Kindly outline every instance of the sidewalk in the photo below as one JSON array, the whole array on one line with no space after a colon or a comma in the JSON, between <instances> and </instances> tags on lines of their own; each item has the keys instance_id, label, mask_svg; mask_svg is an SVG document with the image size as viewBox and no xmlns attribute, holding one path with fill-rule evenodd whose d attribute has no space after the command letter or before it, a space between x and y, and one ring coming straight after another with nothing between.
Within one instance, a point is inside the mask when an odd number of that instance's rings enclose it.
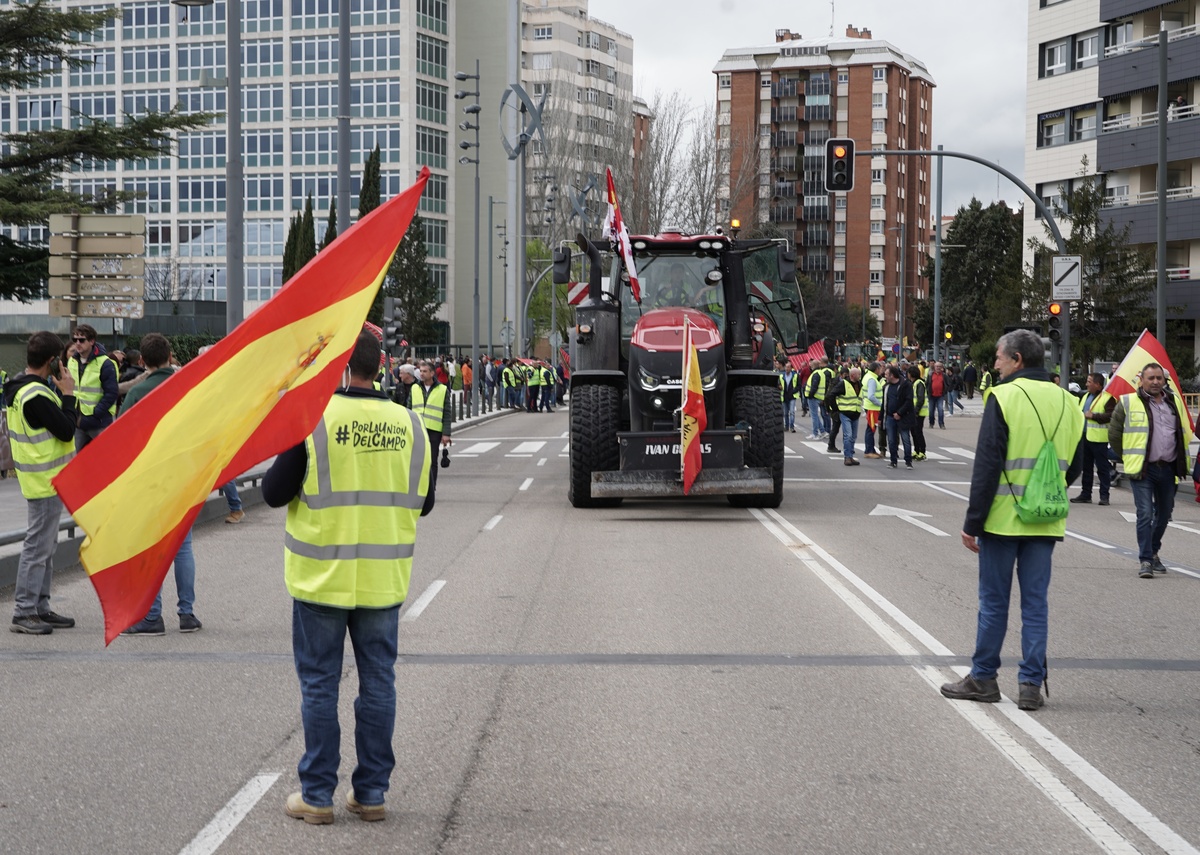
<instances>
[{"instance_id":1,"label":"sidewalk","mask_svg":"<svg viewBox=\"0 0 1200 855\"><path fill-rule=\"evenodd\" d=\"M0 541L12 541L0 543L0 589L9 588L15 583L17 567L27 520L27 504L21 493L16 476L0 480ZM84 536L83 530L72 526L59 532L59 546L54 561L55 573L79 565L78 550ZM272 461L267 460L235 479L238 484L240 498L245 508L262 503L260 488L262 477ZM198 524L224 519L228 512L226 501L219 492L213 490L197 520ZM498 409L493 412L453 421L455 431L517 411ZM62 520L71 522L71 516L64 510Z\"/></svg>"}]
</instances>

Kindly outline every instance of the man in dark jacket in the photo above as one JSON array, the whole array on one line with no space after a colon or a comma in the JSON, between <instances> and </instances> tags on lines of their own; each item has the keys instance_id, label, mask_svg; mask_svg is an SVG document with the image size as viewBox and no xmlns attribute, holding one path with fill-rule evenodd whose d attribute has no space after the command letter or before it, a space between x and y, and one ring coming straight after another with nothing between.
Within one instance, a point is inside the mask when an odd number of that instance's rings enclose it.
<instances>
[{"instance_id":1,"label":"man in dark jacket","mask_svg":"<svg viewBox=\"0 0 1200 855\"><path fill-rule=\"evenodd\" d=\"M978 371L973 362L968 361L962 373L962 378L965 391L969 399L973 399L978 379Z\"/></svg>"},{"instance_id":2,"label":"man in dark jacket","mask_svg":"<svg viewBox=\"0 0 1200 855\"><path fill-rule=\"evenodd\" d=\"M887 433L891 468L898 468L898 445L902 439L904 450L904 458L907 470L913 470L911 432L915 418L912 386L899 366L894 364L888 366L886 370L887 385L884 390L883 401L883 420Z\"/></svg>"}]
</instances>

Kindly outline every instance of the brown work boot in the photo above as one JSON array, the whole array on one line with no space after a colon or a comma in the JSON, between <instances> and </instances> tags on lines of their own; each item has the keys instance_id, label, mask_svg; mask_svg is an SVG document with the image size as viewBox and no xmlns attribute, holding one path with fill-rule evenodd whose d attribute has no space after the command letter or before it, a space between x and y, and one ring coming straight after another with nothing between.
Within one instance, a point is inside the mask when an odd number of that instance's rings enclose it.
<instances>
[{"instance_id":1,"label":"brown work boot","mask_svg":"<svg viewBox=\"0 0 1200 855\"><path fill-rule=\"evenodd\" d=\"M346 807L349 812L358 816L362 820L366 822L380 821L386 819L386 809L384 805L362 805L356 799L352 790L347 794L346 801Z\"/></svg>"},{"instance_id":2,"label":"brown work boot","mask_svg":"<svg viewBox=\"0 0 1200 855\"><path fill-rule=\"evenodd\" d=\"M288 796L285 806L285 813L290 817L302 819L309 824L331 824L335 821L332 806L322 807L315 807L306 803L301 792L295 792Z\"/></svg>"},{"instance_id":3,"label":"brown work boot","mask_svg":"<svg viewBox=\"0 0 1200 855\"><path fill-rule=\"evenodd\" d=\"M1040 708L1044 705L1044 700L1041 694L1041 688L1039 684L1021 682L1019 686L1018 708L1021 710L1030 711L1036 710Z\"/></svg>"},{"instance_id":4,"label":"brown work boot","mask_svg":"<svg viewBox=\"0 0 1200 855\"><path fill-rule=\"evenodd\" d=\"M240 510L236 510L229 513L225 519L225 522L229 524L237 524L243 521L245 517L244 511Z\"/></svg>"}]
</instances>

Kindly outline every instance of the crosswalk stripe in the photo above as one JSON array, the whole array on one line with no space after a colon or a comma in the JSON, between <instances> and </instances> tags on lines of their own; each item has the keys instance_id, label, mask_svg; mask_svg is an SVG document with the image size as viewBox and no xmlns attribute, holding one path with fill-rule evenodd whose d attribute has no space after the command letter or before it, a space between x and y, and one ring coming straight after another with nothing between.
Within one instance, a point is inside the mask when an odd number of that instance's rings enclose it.
<instances>
[{"instance_id":1,"label":"crosswalk stripe","mask_svg":"<svg viewBox=\"0 0 1200 855\"><path fill-rule=\"evenodd\" d=\"M487 452L499 446L500 442L477 442L457 452L456 456L462 457L465 456L477 456Z\"/></svg>"},{"instance_id":2,"label":"crosswalk stripe","mask_svg":"<svg viewBox=\"0 0 1200 855\"><path fill-rule=\"evenodd\" d=\"M975 458L975 452L967 449L952 447L943 447L942 450L951 454L957 455L972 460Z\"/></svg>"},{"instance_id":3,"label":"crosswalk stripe","mask_svg":"<svg viewBox=\"0 0 1200 855\"><path fill-rule=\"evenodd\" d=\"M538 452L546 445L546 441L530 441L528 442L523 442L518 445L512 450L511 454L532 454Z\"/></svg>"}]
</instances>

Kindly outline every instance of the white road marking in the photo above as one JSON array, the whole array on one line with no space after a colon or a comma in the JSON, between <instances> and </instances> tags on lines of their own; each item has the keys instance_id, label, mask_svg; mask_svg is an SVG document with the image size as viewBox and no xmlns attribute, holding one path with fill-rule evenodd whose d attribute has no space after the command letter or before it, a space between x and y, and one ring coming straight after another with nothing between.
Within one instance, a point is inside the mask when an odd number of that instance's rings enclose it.
<instances>
[{"instance_id":1,"label":"white road marking","mask_svg":"<svg viewBox=\"0 0 1200 855\"><path fill-rule=\"evenodd\" d=\"M889 484L893 485L897 483L895 479L835 478L785 477L785 482L806 483L839 484ZM932 480L923 479L912 483L919 483L931 486L935 484L944 484L969 486L970 481Z\"/></svg>"},{"instance_id":2,"label":"white road marking","mask_svg":"<svg viewBox=\"0 0 1200 855\"><path fill-rule=\"evenodd\" d=\"M540 467L545 465L547 461L547 458L541 458L536 465Z\"/></svg>"},{"instance_id":3,"label":"white road marking","mask_svg":"<svg viewBox=\"0 0 1200 855\"><path fill-rule=\"evenodd\" d=\"M750 512L899 655L911 655L916 649L807 553L811 552L867 596L936 655L952 655L948 649L775 511L754 510ZM1134 853L1138 850L1106 820L1074 794L1054 773L998 726L985 708L969 703L949 701L950 705L1000 750L1002 754L1105 851ZM1020 712L1007 697L997 706L998 711L1073 773L1083 783L1166 852L1200 855L1195 848L1028 714ZM912 669L936 690L943 678L937 668L917 665ZM957 666L956 673L965 674L968 669Z\"/></svg>"},{"instance_id":4,"label":"white road marking","mask_svg":"<svg viewBox=\"0 0 1200 855\"><path fill-rule=\"evenodd\" d=\"M975 452L967 449L952 447L943 447L942 450L951 454L963 457L973 461L975 457Z\"/></svg>"},{"instance_id":5,"label":"white road marking","mask_svg":"<svg viewBox=\"0 0 1200 855\"><path fill-rule=\"evenodd\" d=\"M970 464L966 461L952 461L945 460L939 461L939 465L943 465L966 466Z\"/></svg>"},{"instance_id":6,"label":"white road marking","mask_svg":"<svg viewBox=\"0 0 1200 855\"><path fill-rule=\"evenodd\" d=\"M503 515L496 515L489 520L483 527L483 531L489 531L495 528L503 518Z\"/></svg>"},{"instance_id":7,"label":"white road marking","mask_svg":"<svg viewBox=\"0 0 1200 855\"><path fill-rule=\"evenodd\" d=\"M261 773L250 779L191 841L179 855L210 855L216 851L255 805L280 776L280 773Z\"/></svg>"},{"instance_id":8,"label":"white road marking","mask_svg":"<svg viewBox=\"0 0 1200 855\"><path fill-rule=\"evenodd\" d=\"M530 441L528 442L523 442L516 446L511 453L518 455L531 455L541 450L545 445L546 441Z\"/></svg>"},{"instance_id":9,"label":"white road marking","mask_svg":"<svg viewBox=\"0 0 1200 855\"><path fill-rule=\"evenodd\" d=\"M416 620L436 595L447 583L443 580L435 580L402 615L400 619L401 622L407 622Z\"/></svg>"},{"instance_id":10,"label":"white road marking","mask_svg":"<svg viewBox=\"0 0 1200 855\"><path fill-rule=\"evenodd\" d=\"M1166 524L1170 527L1196 534L1200 534L1200 530L1180 523L1170 521ZM1136 523L1137 517L1136 513L1131 512L1121 511L1120 514L1127 522Z\"/></svg>"},{"instance_id":11,"label":"white road marking","mask_svg":"<svg viewBox=\"0 0 1200 855\"><path fill-rule=\"evenodd\" d=\"M823 454L831 455L842 456L840 452L830 452L827 443L815 441L804 441L803 444L808 447Z\"/></svg>"},{"instance_id":12,"label":"white road marking","mask_svg":"<svg viewBox=\"0 0 1200 855\"><path fill-rule=\"evenodd\" d=\"M462 457L469 456L477 456L485 453L499 446L500 442L477 442L457 452L456 456Z\"/></svg>"},{"instance_id":13,"label":"white road marking","mask_svg":"<svg viewBox=\"0 0 1200 855\"><path fill-rule=\"evenodd\" d=\"M1067 536L1098 547L1106 549L1112 549L1116 548L1114 545L1102 542L1077 533L1069 530L1065 531L1065 536Z\"/></svg>"},{"instance_id":14,"label":"white road marking","mask_svg":"<svg viewBox=\"0 0 1200 855\"><path fill-rule=\"evenodd\" d=\"M947 461L950 459L936 452L932 451L927 448L926 455L928 460L939 461Z\"/></svg>"},{"instance_id":15,"label":"white road marking","mask_svg":"<svg viewBox=\"0 0 1200 855\"><path fill-rule=\"evenodd\" d=\"M519 488L519 491L527 491L532 484L534 480L533 478L526 478L523 482Z\"/></svg>"},{"instance_id":16,"label":"white road marking","mask_svg":"<svg viewBox=\"0 0 1200 855\"><path fill-rule=\"evenodd\" d=\"M930 518L929 514L880 504L867 514L871 516L890 516L897 517L910 524L941 537L950 537L947 533L916 518L923 517Z\"/></svg>"}]
</instances>

